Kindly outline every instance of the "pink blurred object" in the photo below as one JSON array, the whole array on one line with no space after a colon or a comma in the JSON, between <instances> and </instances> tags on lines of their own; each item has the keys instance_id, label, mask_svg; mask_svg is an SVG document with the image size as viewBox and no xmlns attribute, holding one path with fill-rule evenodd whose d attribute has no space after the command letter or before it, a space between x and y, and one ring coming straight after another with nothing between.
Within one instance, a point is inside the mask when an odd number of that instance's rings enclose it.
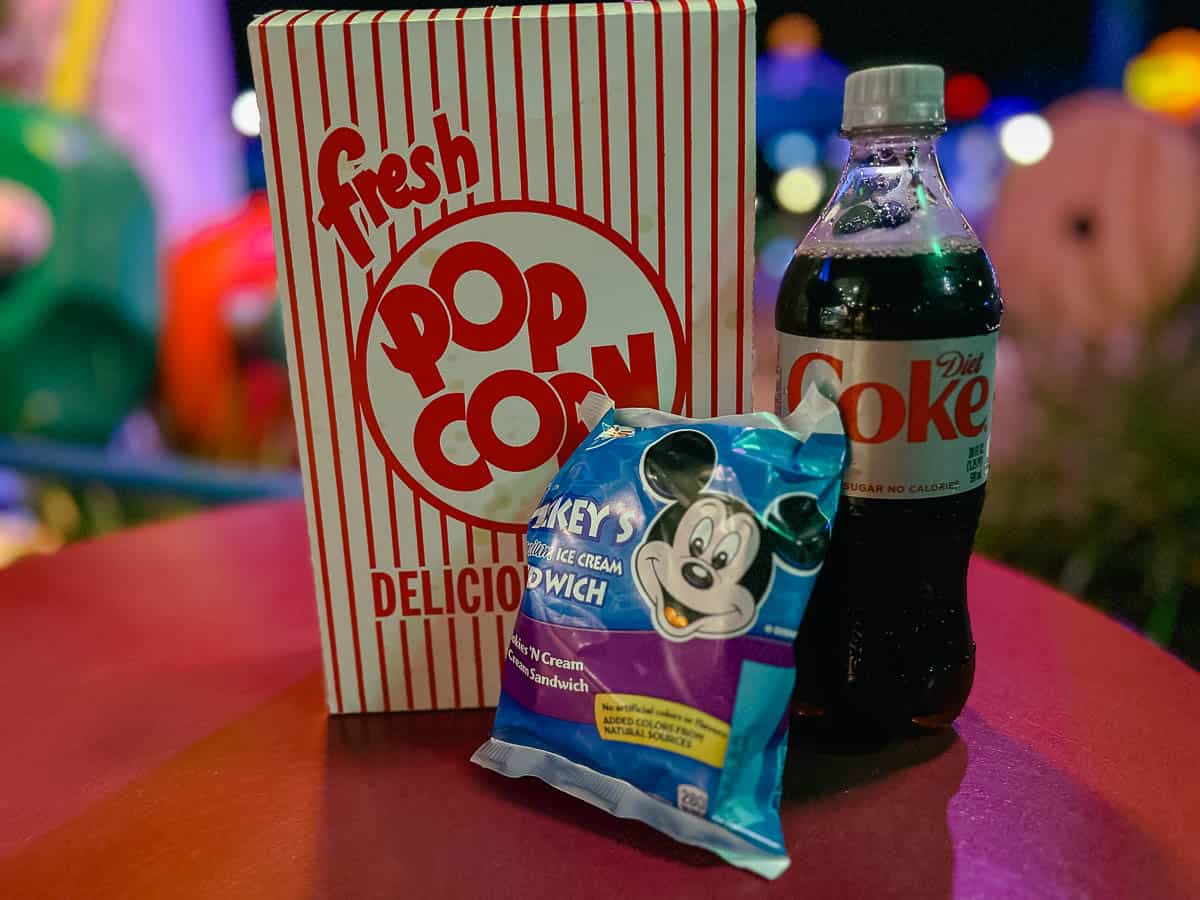
<instances>
[{"instance_id":1,"label":"pink blurred object","mask_svg":"<svg viewBox=\"0 0 1200 900\"><path fill-rule=\"evenodd\" d=\"M0 4L0 87L7 93L13 93L32 100L40 95L49 60L57 48L59 35L58 26L63 0L10 0Z\"/></svg>"},{"instance_id":2,"label":"pink blurred object","mask_svg":"<svg viewBox=\"0 0 1200 900\"><path fill-rule=\"evenodd\" d=\"M992 456L994 464L1016 463L1045 429L1045 395L1066 397L1081 389L1094 374L1120 378L1135 372L1144 349L1144 327L1152 316L1175 303L1200 264L1200 207L1195 194L1200 178L1200 142L1183 129L1137 108L1115 93L1087 93L1051 105L1045 114L1053 130L1053 145L1048 155L1034 166L1011 165L1003 180L986 241L997 271L1006 306L1005 329L997 360ZM1089 373L1092 364L1104 370Z\"/></svg>"},{"instance_id":3,"label":"pink blurred object","mask_svg":"<svg viewBox=\"0 0 1200 900\"><path fill-rule=\"evenodd\" d=\"M1200 207L1195 194L1200 178L1200 143L1185 130L1132 106L1118 94L1095 92L1071 97L1049 107L1044 115L1053 128L1053 145L1046 158L1032 166L1011 165L1001 186L987 241L1006 302L1006 329L1013 335L1064 333L1083 339L1107 342L1117 333L1142 325L1150 314L1176 298L1197 266L1200 255ZM1119 336L1113 350L1128 350Z\"/></svg>"},{"instance_id":4,"label":"pink blurred object","mask_svg":"<svg viewBox=\"0 0 1200 900\"><path fill-rule=\"evenodd\" d=\"M994 383L993 414L994 425L991 431L990 453L993 463L1003 463L1019 457L1022 444L1030 434L1041 430L1040 412L1034 403L1028 377L1028 367L1019 344L1002 335L998 343Z\"/></svg>"},{"instance_id":5,"label":"pink blurred object","mask_svg":"<svg viewBox=\"0 0 1200 900\"><path fill-rule=\"evenodd\" d=\"M244 162L241 157L243 140L232 127L230 112L236 89L232 47L225 3L212 0L117 0L93 95L95 116L110 135L127 148L150 185L159 215L159 233L167 247L233 207L245 194Z\"/></svg>"},{"instance_id":6,"label":"pink blurred object","mask_svg":"<svg viewBox=\"0 0 1200 900\"><path fill-rule=\"evenodd\" d=\"M225 4L216 0L115 0L100 55L88 110L108 135L128 152L151 189L158 215L158 231L164 245L172 244L216 216L228 211L245 193L241 138L233 128L229 117L235 91L232 48ZM61 30L71 0L8 0L0 20L0 87L31 99L40 98L51 61L61 46Z\"/></svg>"},{"instance_id":7,"label":"pink blurred object","mask_svg":"<svg viewBox=\"0 0 1200 900\"><path fill-rule=\"evenodd\" d=\"M50 247L53 237L53 224L47 205L37 194L24 186L8 179L0 178L0 276L31 266L44 257Z\"/></svg>"}]
</instances>

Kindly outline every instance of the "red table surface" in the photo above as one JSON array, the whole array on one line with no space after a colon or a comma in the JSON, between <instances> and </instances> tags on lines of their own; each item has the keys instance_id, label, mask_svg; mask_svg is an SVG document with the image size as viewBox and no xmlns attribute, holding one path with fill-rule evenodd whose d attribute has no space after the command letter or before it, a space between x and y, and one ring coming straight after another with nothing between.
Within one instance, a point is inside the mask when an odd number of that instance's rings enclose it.
<instances>
[{"instance_id":1,"label":"red table surface","mask_svg":"<svg viewBox=\"0 0 1200 900\"><path fill-rule=\"evenodd\" d=\"M491 723L488 710L328 718L323 707L317 627L302 506L288 503L232 508L104 538L0 571L0 689L10 711L0 746L0 897L676 897L1200 897L1200 675L1104 616L1028 578L977 558L969 577L980 664L974 694L953 733L893 743L872 753L839 754L797 745L789 758L782 817L793 867L771 884L635 823L618 820L530 779L512 782L467 763Z\"/></svg>"}]
</instances>

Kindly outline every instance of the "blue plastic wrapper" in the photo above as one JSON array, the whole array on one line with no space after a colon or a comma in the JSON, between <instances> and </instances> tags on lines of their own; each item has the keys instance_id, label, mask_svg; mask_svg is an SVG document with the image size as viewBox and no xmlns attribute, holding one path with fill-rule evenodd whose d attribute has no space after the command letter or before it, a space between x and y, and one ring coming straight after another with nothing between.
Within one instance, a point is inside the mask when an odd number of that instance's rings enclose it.
<instances>
[{"instance_id":1,"label":"blue plastic wrapper","mask_svg":"<svg viewBox=\"0 0 1200 900\"><path fill-rule=\"evenodd\" d=\"M492 737L475 754L472 761L510 777L534 775L617 816L641 820L679 840L710 849L731 863L773 879L789 865L778 815L794 669L793 643L825 553L837 504L846 445L836 405L813 390L786 421L764 413L695 421L650 410L613 410L607 399L591 394L582 409L593 428L556 477L530 520L527 539L528 579L509 647Z\"/></svg>"}]
</instances>

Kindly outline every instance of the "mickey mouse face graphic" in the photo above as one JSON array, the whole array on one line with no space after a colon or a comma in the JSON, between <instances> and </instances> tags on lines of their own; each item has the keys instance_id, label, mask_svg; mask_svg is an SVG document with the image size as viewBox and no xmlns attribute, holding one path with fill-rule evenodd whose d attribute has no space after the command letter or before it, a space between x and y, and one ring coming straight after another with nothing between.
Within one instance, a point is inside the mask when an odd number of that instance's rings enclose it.
<instances>
[{"instance_id":1,"label":"mickey mouse face graphic","mask_svg":"<svg viewBox=\"0 0 1200 900\"><path fill-rule=\"evenodd\" d=\"M674 431L648 448L642 459L642 478L652 494L669 503L652 522L634 557L634 574L642 596L652 610L654 627L668 639L682 641L693 637L726 638L743 634L754 625L760 602L770 588L776 558L798 570L813 570L821 564L828 543L829 523L811 495L796 494L783 497L768 511L766 527L744 502L727 494L707 490L716 462L716 448L701 431Z\"/></svg>"}]
</instances>

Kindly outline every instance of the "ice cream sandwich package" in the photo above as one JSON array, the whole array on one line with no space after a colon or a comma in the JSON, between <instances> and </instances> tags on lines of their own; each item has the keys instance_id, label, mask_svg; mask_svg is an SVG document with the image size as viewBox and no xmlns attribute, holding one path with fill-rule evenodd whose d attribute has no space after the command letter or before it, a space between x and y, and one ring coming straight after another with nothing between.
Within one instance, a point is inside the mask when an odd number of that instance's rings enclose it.
<instances>
[{"instance_id":1,"label":"ice cream sandwich package","mask_svg":"<svg viewBox=\"0 0 1200 900\"><path fill-rule=\"evenodd\" d=\"M605 398L591 394L580 408L591 431L558 473L530 519L526 542L528 571L519 614L506 654L501 696L491 737L475 754L472 761L510 777L535 776L619 817L639 819L681 841L707 848L731 863L774 878L789 865L778 810L786 750L789 701L795 677L793 643L824 556L835 514L846 447L836 405L813 389L786 420L764 413L695 420L646 409L615 410Z\"/></svg>"}]
</instances>

